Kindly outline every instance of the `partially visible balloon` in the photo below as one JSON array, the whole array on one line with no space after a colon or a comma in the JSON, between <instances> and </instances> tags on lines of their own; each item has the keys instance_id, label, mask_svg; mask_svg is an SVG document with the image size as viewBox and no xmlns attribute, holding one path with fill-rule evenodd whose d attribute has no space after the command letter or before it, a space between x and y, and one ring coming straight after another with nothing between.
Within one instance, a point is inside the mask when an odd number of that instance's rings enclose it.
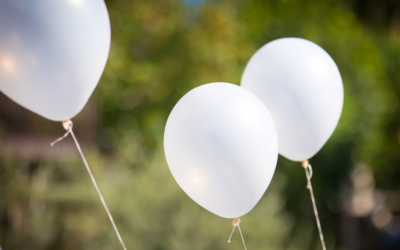
<instances>
[{"instance_id":1,"label":"partially visible balloon","mask_svg":"<svg viewBox=\"0 0 400 250\"><path fill-rule=\"evenodd\" d=\"M343 89L342 80L338 69L334 61L322 48L307 40L296 38L286 38L273 41L267 44L254 54L246 67L242 78L241 85L252 92L260 98L269 110L275 122L279 140L279 153L290 160L301 161L311 158L322 148L333 132L339 120L343 104Z\"/></svg>"},{"instance_id":2,"label":"partially visible balloon","mask_svg":"<svg viewBox=\"0 0 400 250\"><path fill-rule=\"evenodd\" d=\"M48 119L56 121L70 119L82 110L96 86L103 72L108 56L110 44L110 21L104 0L59 0L55 1L39 0L0 0L0 91L22 106Z\"/></svg>"},{"instance_id":3,"label":"partially visible balloon","mask_svg":"<svg viewBox=\"0 0 400 250\"><path fill-rule=\"evenodd\" d=\"M275 170L278 154L277 135L273 121L267 109L257 97L247 90L236 85L225 83L210 83L196 88L187 93L176 105L169 116L165 129L164 146L167 162L174 178L187 195L204 208L219 216L227 218L236 218L249 212L258 202L269 185Z\"/></svg>"}]
</instances>

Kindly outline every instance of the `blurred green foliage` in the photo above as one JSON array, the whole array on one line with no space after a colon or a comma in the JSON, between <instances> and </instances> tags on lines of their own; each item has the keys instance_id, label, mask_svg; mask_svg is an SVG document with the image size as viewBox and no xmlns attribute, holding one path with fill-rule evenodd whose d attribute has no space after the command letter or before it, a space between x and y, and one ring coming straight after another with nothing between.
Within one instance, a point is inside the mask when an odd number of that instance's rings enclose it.
<instances>
[{"instance_id":1,"label":"blurred green foliage","mask_svg":"<svg viewBox=\"0 0 400 250\"><path fill-rule=\"evenodd\" d=\"M109 59L103 76L93 97L99 108L101 117L98 130L98 139L84 150L128 249L149 250L243 249L239 235L236 231L231 244L226 243L232 228L231 221L217 217L194 203L178 186L169 172L163 153L163 131L169 113L178 100L192 88L206 83L220 81L238 84L247 61L264 44L281 37L301 37L314 42L326 50L337 64L342 75L345 92L344 108L338 127L324 148L310 161L314 169L313 184L328 249L342 249L340 219L343 212L340 202L340 191L354 166L364 164L373 169L378 187L400 191L400 119L400 35L385 28L376 29L365 25L352 9L352 2L329 0L294 0L248 1L230 0L183 2L175 0L107 0L106 4L109 10L112 28L112 41ZM40 161L40 170L31 178L26 173L31 162L15 159L0 159L0 212L17 219L2 222L15 231L0 231L0 244L5 249L58 249L120 249L118 241L78 155L74 159L55 161ZM260 202L248 215L243 216L241 226L249 250L263 249L321 249L314 219L304 172L299 163L288 161L280 156L274 181Z\"/></svg>"}]
</instances>

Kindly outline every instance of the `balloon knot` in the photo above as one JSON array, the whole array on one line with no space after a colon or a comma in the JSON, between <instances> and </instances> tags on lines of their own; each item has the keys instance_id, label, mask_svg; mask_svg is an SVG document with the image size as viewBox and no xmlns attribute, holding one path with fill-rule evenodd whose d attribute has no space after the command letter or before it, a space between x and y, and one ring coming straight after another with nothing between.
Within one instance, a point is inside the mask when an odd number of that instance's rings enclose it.
<instances>
[{"instance_id":1,"label":"balloon knot","mask_svg":"<svg viewBox=\"0 0 400 250\"><path fill-rule=\"evenodd\" d=\"M233 227L237 227L240 223L240 218L235 218L232 223Z\"/></svg>"},{"instance_id":2,"label":"balloon knot","mask_svg":"<svg viewBox=\"0 0 400 250\"><path fill-rule=\"evenodd\" d=\"M73 124L71 120L65 120L61 122L63 123L62 124L65 130L70 130L68 129L72 128Z\"/></svg>"},{"instance_id":3,"label":"balloon knot","mask_svg":"<svg viewBox=\"0 0 400 250\"><path fill-rule=\"evenodd\" d=\"M302 160L302 167L305 168L308 166L309 162L308 160L304 160L303 162Z\"/></svg>"}]
</instances>

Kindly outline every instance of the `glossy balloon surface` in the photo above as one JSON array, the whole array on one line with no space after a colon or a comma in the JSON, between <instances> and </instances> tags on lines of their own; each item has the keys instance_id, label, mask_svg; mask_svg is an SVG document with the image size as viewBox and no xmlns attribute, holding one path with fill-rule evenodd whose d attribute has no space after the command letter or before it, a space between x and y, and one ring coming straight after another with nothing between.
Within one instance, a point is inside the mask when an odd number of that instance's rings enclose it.
<instances>
[{"instance_id":1,"label":"glossy balloon surface","mask_svg":"<svg viewBox=\"0 0 400 250\"><path fill-rule=\"evenodd\" d=\"M254 54L246 67L242 77L241 86L251 91L261 99L271 113L276 126L279 140L279 153L289 159L296 161L302 161L310 158L318 152L330 137L335 129L341 114L343 103L343 85L339 71L334 61L321 47L307 40L296 38L285 38L273 41L267 44Z\"/></svg>"},{"instance_id":2,"label":"glossy balloon surface","mask_svg":"<svg viewBox=\"0 0 400 250\"><path fill-rule=\"evenodd\" d=\"M257 97L247 90L236 85L225 83L209 83L196 88L187 93L174 107L167 121L164 138L164 144L166 159L173 176L182 189L196 202L208 210L222 217L233 218L241 216L249 212L258 202L267 188L272 178L276 165L278 153L277 136L273 121L267 109Z\"/></svg>"},{"instance_id":3,"label":"glossy balloon surface","mask_svg":"<svg viewBox=\"0 0 400 250\"><path fill-rule=\"evenodd\" d=\"M58 121L69 119L79 113L86 103L97 85L105 66L108 56L110 44L110 21L104 0L58 0L54 1L44 0L0 0L0 91L22 106L48 119Z\"/></svg>"}]
</instances>

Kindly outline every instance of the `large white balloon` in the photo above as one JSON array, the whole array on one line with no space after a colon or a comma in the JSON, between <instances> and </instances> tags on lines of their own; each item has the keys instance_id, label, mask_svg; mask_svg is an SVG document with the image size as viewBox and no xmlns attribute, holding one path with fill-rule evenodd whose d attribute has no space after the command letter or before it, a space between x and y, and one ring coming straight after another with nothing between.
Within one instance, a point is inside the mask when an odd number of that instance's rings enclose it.
<instances>
[{"instance_id":1,"label":"large white balloon","mask_svg":"<svg viewBox=\"0 0 400 250\"><path fill-rule=\"evenodd\" d=\"M286 38L273 41L262 47L251 59L246 67L242 78L241 85L255 94L261 99L271 113L276 125L279 141L279 153L289 159L296 161L302 161L310 158L317 153L333 133L341 114L343 103L343 86L339 71L334 61L322 48L307 40L296 38Z\"/></svg>"},{"instance_id":2,"label":"large white balloon","mask_svg":"<svg viewBox=\"0 0 400 250\"><path fill-rule=\"evenodd\" d=\"M225 83L210 83L196 88L187 93L176 105L169 116L165 129L164 142L165 153L168 165L176 181L189 197L209 211L224 218L233 218L241 216L249 212L257 203L267 188L275 171L278 153L277 135L273 121L267 109L257 97L247 90L236 85Z\"/></svg>"},{"instance_id":3,"label":"large white balloon","mask_svg":"<svg viewBox=\"0 0 400 250\"><path fill-rule=\"evenodd\" d=\"M95 88L101 76L107 60L110 44L110 24L107 10L103 0L58 0L54 1L44 0L0 0L0 91L22 106L48 119L58 121L69 119L81 111Z\"/></svg>"}]
</instances>

